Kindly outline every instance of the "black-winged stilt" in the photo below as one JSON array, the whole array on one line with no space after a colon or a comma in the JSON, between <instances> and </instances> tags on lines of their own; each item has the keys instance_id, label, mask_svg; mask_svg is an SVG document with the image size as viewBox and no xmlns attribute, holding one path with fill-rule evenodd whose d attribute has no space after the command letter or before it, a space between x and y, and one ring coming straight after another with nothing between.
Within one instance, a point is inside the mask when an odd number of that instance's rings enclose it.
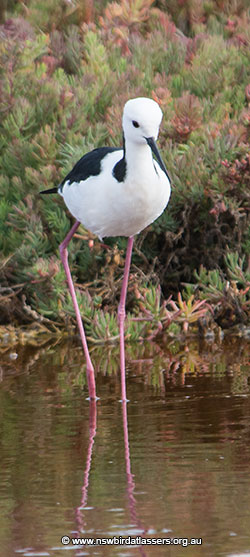
<instances>
[{"instance_id":1,"label":"black-winged stilt","mask_svg":"<svg viewBox=\"0 0 250 557\"><path fill-rule=\"evenodd\" d=\"M134 236L155 220L164 210L169 200L170 194L170 181L167 171L157 148L156 143L162 118L162 111L156 102L148 98L141 97L130 100L125 104L123 114L123 148L106 147L95 149L81 158L58 187L47 190L40 193L59 193L64 199L66 205L76 220L73 226L60 246L60 253L72 299L86 359L89 394L91 399L96 397L94 368L92 364L68 262L68 256L67 247L80 223L100 238L111 236L128 236L124 275L118 312L120 335L120 353L122 401L126 401L125 360L124 335L125 305L129 273Z\"/></svg>"}]
</instances>

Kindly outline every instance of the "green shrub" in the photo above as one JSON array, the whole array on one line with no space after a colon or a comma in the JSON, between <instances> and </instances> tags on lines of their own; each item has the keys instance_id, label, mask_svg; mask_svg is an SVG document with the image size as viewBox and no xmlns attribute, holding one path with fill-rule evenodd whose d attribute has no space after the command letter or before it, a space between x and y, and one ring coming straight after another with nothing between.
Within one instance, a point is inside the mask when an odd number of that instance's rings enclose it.
<instances>
[{"instance_id":1,"label":"green shrub","mask_svg":"<svg viewBox=\"0 0 250 557\"><path fill-rule=\"evenodd\" d=\"M65 289L65 280L58 257L58 246L71 226L72 219L58 196L40 198L39 191L58 184L79 158L94 147L122 144L121 116L124 103L128 98L144 95L159 101L164 113L159 142L162 153L172 179L172 197L165 213L138 238L134 254L128 304L131 315L141 316L134 292L143 288L144 304L149 303L143 284L147 281L148 296L156 296L155 289L159 283L166 299L171 293L178 302L177 293L190 283L191 307L203 297L214 300L214 288L221 297L229 280L232 308L239 304L246 319L248 315L248 260L250 251L249 202L250 168L249 150L250 128L250 18L247 1L218 3L214 0L204 3L199 0L188 0L180 4L171 0L154 3L150 0L87 3L63 3L58 0L38 2L32 0L22 3L10 2L1 13L0 84L0 236L1 255L0 276L3 293L0 297L2 321L28 322L33 312L64 328L74 323L73 307ZM101 335L115 337L117 332L112 311L117 307L126 243L125 238L107 239L109 250L103 251L97 240L81 227L80 234L70 245L70 261L83 313L88 323L86 296L79 285L87 283L90 293L99 300L91 309L95 325L89 327L89 336L97 340ZM132 338L151 335L167 324L174 328L174 319L167 319L161 299L158 320L153 310L148 323L130 321L128 335ZM175 314L176 325L182 325L183 319Z\"/></svg>"}]
</instances>

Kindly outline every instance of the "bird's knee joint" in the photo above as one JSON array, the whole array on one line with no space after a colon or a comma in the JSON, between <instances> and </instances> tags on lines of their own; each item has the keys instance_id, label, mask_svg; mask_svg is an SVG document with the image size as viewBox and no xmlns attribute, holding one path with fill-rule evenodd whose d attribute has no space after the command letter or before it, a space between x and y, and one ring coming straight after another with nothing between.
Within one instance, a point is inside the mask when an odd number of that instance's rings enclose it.
<instances>
[{"instance_id":1,"label":"bird's knee joint","mask_svg":"<svg viewBox=\"0 0 250 557\"><path fill-rule=\"evenodd\" d=\"M118 317L120 321L123 320L125 320L126 315L125 308L125 307L119 305L118 308Z\"/></svg>"},{"instance_id":2,"label":"bird's knee joint","mask_svg":"<svg viewBox=\"0 0 250 557\"><path fill-rule=\"evenodd\" d=\"M67 258L68 254L68 250L67 249L64 245L63 242L59 245L59 251L61 258L61 259L66 258Z\"/></svg>"}]
</instances>

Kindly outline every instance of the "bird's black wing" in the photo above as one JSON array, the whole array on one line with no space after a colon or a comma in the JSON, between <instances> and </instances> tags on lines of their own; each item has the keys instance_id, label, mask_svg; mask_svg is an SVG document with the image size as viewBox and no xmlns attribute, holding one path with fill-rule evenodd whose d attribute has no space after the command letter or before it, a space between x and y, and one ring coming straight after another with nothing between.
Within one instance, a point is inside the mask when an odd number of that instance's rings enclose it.
<instances>
[{"instance_id":1,"label":"bird's black wing","mask_svg":"<svg viewBox=\"0 0 250 557\"><path fill-rule=\"evenodd\" d=\"M101 163L103 159L106 155L115 151L121 150L121 148L106 147L102 147L93 150L82 157L81 158L63 180L59 186L46 190L39 192L42 194L56 193L63 188L63 185L68 181L69 185L75 182L77 183L85 180L91 176L97 176L101 171Z\"/></svg>"},{"instance_id":2,"label":"bird's black wing","mask_svg":"<svg viewBox=\"0 0 250 557\"><path fill-rule=\"evenodd\" d=\"M67 175L60 185L62 187L65 182L69 182L69 184L86 180L88 177L93 176L100 174L101 170L101 163L103 159L106 155L115 151L120 150L120 148L106 147L101 147L103 148L98 148L86 154L77 162L73 168Z\"/></svg>"}]
</instances>

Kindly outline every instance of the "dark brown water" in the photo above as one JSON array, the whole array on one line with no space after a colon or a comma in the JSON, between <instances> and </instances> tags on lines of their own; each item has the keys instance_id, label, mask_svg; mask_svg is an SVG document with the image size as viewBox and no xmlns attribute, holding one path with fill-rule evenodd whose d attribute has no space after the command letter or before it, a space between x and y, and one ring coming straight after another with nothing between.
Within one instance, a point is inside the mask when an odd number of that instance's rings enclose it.
<instances>
[{"instance_id":1,"label":"dark brown water","mask_svg":"<svg viewBox=\"0 0 250 557\"><path fill-rule=\"evenodd\" d=\"M93 405L86 399L84 365L81 349L72 345L46 347L39 350L22 348L6 352L1 359L0 407L1 461L0 484L0 557L116 555L121 557L163 555L174 557L229 556L250 556L250 347L237 341L226 346L201 348L196 345L163 347L153 345L128 347L127 356L127 388L130 401L127 406L120 403L119 364L118 348L101 348L92 352L97 372L97 387L100 400ZM62 544L62 536L85 538L114 538L114 545L95 546ZM132 541L138 537L151 539L151 545L127 545L129 535ZM172 545L152 545L152 538L172 539ZM186 545L189 538L198 538L199 544Z\"/></svg>"}]
</instances>

